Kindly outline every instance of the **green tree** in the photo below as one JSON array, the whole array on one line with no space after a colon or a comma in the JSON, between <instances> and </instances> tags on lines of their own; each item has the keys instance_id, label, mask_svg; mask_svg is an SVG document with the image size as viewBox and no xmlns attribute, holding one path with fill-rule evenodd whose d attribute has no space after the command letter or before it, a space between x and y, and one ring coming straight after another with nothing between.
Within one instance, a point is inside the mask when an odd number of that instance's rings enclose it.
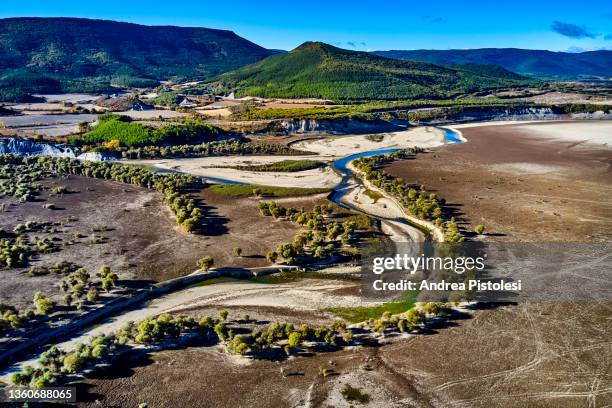
<instances>
[{"instance_id":1,"label":"green tree","mask_svg":"<svg viewBox=\"0 0 612 408\"><path fill-rule=\"evenodd\" d=\"M69 373L74 373L78 371L82 366L84 362L82 358L78 355L76 353L72 353L65 356L63 362L63 369Z\"/></svg>"},{"instance_id":2,"label":"green tree","mask_svg":"<svg viewBox=\"0 0 612 408\"><path fill-rule=\"evenodd\" d=\"M233 248L233 252L236 256L240 257L242 253L242 248L238 246L236 246Z\"/></svg>"},{"instance_id":3,"label":"green tree","mask_svg":"<svg viewBox=\"0 0 612 408\"><path fill-rule=\"evenodd\" d=\"M483 224L479 224L475 226L474 230L476 234L481 235L482 235L485 229L485 226Z\"/></svg>"},{"instance_id":4,"label":"green tree","mask_svg":"<svg viewBox=\"0 0 612 408\"><path fill-rule=\"evenodd\" d=\"M34 298L34 302L37 312L42 315L46 315L52 310L55 305L53 301L44 295L40 292L36 292Z\"/></svg>"},{"instance_id":5,"label":"green tree","mask_svg":"<svg viewBox=\"0 0 612 408\"><path fill-rule=\"evenodd\" d=\"M272 263L276 263L276 262L278 258L278 253L274 251L270 251L266 254L266 258Z\"/></svg>"},{"instance_id":6,"label":"green tree","mask_svg":"<svg viewBox=\"0 0 612 408\"><path fill-rule=\"evenodd\" d=\"M197 261L197 266L201 269L205 271L208 271L214 264L214 260L212 256L205 256Z\"/></svg>"},{"instance_id":7,"label":"green tree","mask_svg":"<svg viewBox=\"0 0 612 408\"><path fill-rule=\"evenodd\" d=\"M288 339L288 344L287 344L291 350L295 349L297 347L301 344L302 339L302 335L299 331L294 331L289 334Z\"/></svg>"},{"instance_id":8,"label":"green tree","mask_svg":"<svg viewBox=\"0 0 612 408\"><path fill-rule=\"evenodd\" d=\"M96 288L94 287L92 287L88 290L87 295L87 300L90 302L94 302L97 300L98 296L98 292Z\"/></svg>"}]
</instances>

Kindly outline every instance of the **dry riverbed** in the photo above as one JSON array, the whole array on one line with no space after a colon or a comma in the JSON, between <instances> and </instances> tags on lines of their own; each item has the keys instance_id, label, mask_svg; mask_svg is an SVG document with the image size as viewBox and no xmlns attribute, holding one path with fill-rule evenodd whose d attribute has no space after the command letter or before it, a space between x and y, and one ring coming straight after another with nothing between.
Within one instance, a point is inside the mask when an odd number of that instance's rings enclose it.
<instances>
[{"instance_id":1,"label":"dry riverbed","mask_svg":"<svg viewBox=\"0 0 612 408\"><path fill-rule=\"evenodd\" d=\"M404 148L416 146L426 148L442 145L444 138L444 134L442 130L431 127L416 127L409 130L375 135L335 136L298 142L292 145L293 148L317 153L317 155L293 156L229 156L176 159L134 160L125 162L173 170L205 177L218 178L247 184L266 185L285 187L316 188L328 188L337 185L340 181L340 177L331 169L317 169L290 173L282 172L257 172L232 169L227 166L264 164L278 162L285 160L318 160L326 162L331 162L346 156L367 151L394 148Z\"/></svg>"}]
</instances>

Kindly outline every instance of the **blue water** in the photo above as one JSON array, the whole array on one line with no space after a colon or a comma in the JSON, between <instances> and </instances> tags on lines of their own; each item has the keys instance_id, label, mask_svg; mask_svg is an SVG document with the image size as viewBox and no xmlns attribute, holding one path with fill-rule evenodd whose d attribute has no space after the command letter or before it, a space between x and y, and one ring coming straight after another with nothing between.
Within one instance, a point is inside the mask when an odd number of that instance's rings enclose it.
<instances>
[{"instance_id":1,"label":"blue water","mask_svg":"<svg viewBox=\"0 0 612 408\"><path fill-rule=\"evenodd\" d=\"M462 140L461 140L456 132L450 129L446 128L442 128L445 132L445 143L462 143Z\"/></svg>"},{"instance_id":2,"label":"blue water","mask_svg":"<svg viewBox=\"0 0 612 408\"><path fill-rule=\"evenodd\" d=\"M385 149L363 152L344 157L340 159L333 162L333 167L337 170L343 173L349 172L347 166L350 161L360 158L364 157L368 157L377 155L388 154L400 150L399 148L388 148L390 149Z\"/></svg>"},{"instance_id":3,"label":"blue water","mask_svg":"<svg viewBox=\"0 0 612 408\"><path fill-rule=\"evenodd\" d=\"M215 183L227 184L238 185L244 185L248 183L246 183L220 178L204 176L202 178L208 181Z\"/></svg>"}]
</instances>

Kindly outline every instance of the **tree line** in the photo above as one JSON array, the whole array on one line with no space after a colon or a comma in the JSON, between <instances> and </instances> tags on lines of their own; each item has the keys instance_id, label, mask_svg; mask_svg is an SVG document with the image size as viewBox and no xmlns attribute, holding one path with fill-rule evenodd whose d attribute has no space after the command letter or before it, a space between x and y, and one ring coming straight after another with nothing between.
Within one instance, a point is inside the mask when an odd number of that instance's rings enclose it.
<instances>
[{"instance_id":1,"label":"tree line","mask_svg":"<svg viewBox=\"0 0 612 408\"><path fill-rule=\"evenodd\" d=\"M454 218L445 221L442 206L445 202L443 198L438 198L436 194L426 192L424 185L417 188L400 177L393 176L385 172L381 167L394 161L412 158L417 154L423 152L422 148L415 147L399 150L390 154L362 158L352 161L353 165L365 175L366 180L397 199L408 212L419 219L430 221L436 226L444 230L445 242L454 243L463 242L463 237Z\"/></svg>"},{"instance_id":2,"label":"tree line","mask_svg":"<svg viewBox=\"0 0 612 408\"><path fill-rule=\"evenodd\" d=\"M23 157L5 154L0 156L0 166L12 167L25 165L27 169L42 170L46 176L57 174L70 174L94 178L111 180L155 190L161 192L164 196L164 200L175 215L177 223L187 232L196 232L202 228L203 213L189 193L191 189L203 187L200 179L190 175L174 173L168 174L156 174L147 169L118 163L83 161L69 158L40 156L36 157Z\"/></svg>"},{"instance_id":3,"label":"tree line","mask_svg":"<svg viewBox=\"0 0 612 408\"><path fill-rule=\"evenodd\" d=\"M373 334L377 336L393 333L419 332L427 323L427 319L445 315L450 311L446 304L429 302L395 315L387 312L379 319L371 319L360 324L357 329L349 328L343 320L336 320L330 326L325 325L314 327L304 324L296 326L290 323L275 322L263 327L252 328L249 316L231 321L227 310L221 310L218 317L204 316L197 319L191 316L163 314L135 323L130 321L115 333L90 337L89 342L77 344L73 350L66 351L54 346L40 356L37 367L26 366L22 370L11 375L12 385L41 388L65 383L77 375L83 375L100 364L106 364L115 362L119 355L139 345L151 347L167 347L186 339L197 337L207 340L213 344L222 343L227 351L235 354L255 356L266 351L281 351L289 355L321 349L336 350L345 346L362 344L355 336L358 331L363 333L358 335L364 338Z\"/></svg>"}]
</instances>

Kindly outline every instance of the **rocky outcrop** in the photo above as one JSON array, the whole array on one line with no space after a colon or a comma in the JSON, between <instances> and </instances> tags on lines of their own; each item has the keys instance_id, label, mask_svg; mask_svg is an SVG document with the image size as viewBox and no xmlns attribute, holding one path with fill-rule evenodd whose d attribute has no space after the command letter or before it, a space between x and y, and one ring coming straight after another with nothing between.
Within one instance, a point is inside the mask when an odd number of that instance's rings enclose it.
<instances>
[{"instance_id":1,"label":"rocky outcrop","mask_svg":"<svg viewBox=\"0 0 612 408\"><path fill-rule=\"evenodd\" d=\"M420 120L419 124L425 124L436 125L463 122L499 120L569 120L573 119L582 120L607 120L612 119L612 112L601 111L574 113L567 113L560 108L552 107L475 107L471 108L439 108L435 113L431 112L431 119Z\"/></svg>"},{"instance_id":2,"label":"rocky outcrop","mask_svg":"<svg viewBox=\"0 0 612 408\"><path fill-rule=\"evenodd\" d=\"M37 156L41 155L45 156L74 158L82 160L95 161L102 161L114 159L112 157L100 152L92 152L82 153L76 148L69 146L58 144L51 144L35 142L27 139L19 138L0 138L0 154L12 154L20 156Z\"/></svg>"},{"instance_id":3,"label":"rocky outcrop","mask_svg":"<svg viewBox=\"0 0 612 408\"><path fill-rule=\"evenodd\" d=\"M73 148L61 145L55 145L35 142L27 139L17 138L0 138L0 154L13 154L23 156L32 156L41 155L59 157L67 157L76 158L77 154Z\"/></svg>"},{"instance_id":4,"label":"rocky outcrop","mask_svg":"<svg viewBox=\"0 0 612 408\"><path fill-rule=\"evenodd\" d=\"M283 119L270 122L263 132L272 133L296 134L305 133L351 134L363 134L385 132L396 131L401 129L402 127L394 123L382 120L366 121L346 118L337 120L321 119Z\"/></svg>"}]
</instances>

